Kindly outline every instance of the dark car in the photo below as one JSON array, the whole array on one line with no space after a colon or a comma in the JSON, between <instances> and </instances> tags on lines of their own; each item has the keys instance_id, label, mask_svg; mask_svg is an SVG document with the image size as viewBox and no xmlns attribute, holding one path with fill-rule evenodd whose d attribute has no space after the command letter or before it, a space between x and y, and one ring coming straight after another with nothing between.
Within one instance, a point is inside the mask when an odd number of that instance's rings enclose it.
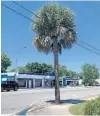
<instances>
[{"instance_id":1,"label":"dark car","mask_svg":"<svg viewBox=\"0 0 100 116\"><path fill-rule=\"evenodd\" d=\"M1 91L7 90L8 91L12 90L17 91L19 87L17 82L15 81L3 81L5 82L1 82Z\"/></svg>"}]
</instances>

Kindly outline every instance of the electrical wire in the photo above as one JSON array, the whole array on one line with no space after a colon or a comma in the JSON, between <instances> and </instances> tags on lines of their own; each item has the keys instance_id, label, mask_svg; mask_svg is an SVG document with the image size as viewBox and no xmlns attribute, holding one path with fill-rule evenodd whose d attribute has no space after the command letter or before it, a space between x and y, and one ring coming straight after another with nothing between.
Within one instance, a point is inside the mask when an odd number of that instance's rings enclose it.
<instances>
[{"instance_id":1,"label":"electrical wire","mask_svg":"<svg viewBox=\"0 0 100 116\"><path fill-rule=\"evenodd\" d=\"M15 10L2 3L1 3L3 6L10 10L14 12L27 19L32 22L34 22L34 21L26 16Z\"/></svg>"},{"instance_id":2,"label":"electrical wire","mask_svg":"<svg viewBox=\"0 0 100 116\"><path fill-rule=\"evenodd\" d=\"M33 20L20 13L13 9L2 3L1 3L3 6L12 11L25 18L32 22L35 22ZM99 53L95 52L94 51L83 46L77 43L75 44L89 51L98 55L100 55ZM94 48L93 46L89 45L90 46ZM85 41L84 43L86 44ZM95 49L97 49L96 47ZM82 40L82 42L83 42L83 41ZM98 50L99 50L99 49L98 48Z\"/></svg>"}]
</instances>

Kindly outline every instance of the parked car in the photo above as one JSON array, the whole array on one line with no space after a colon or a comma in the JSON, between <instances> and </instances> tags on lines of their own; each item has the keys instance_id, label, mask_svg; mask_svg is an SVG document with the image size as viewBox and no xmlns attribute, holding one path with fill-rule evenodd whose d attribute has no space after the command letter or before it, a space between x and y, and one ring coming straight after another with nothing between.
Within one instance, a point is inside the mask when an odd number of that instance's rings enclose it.
<instances>
[{"instance_id":1,"label":"parked car","mask_svg":"<svg viewBox=\"0 0 100 116\"><path fill-rule=\"evenodd\" d=\"M12 90L17 91L19 88L18 83L15 81L5 81L1 82L1 91L7 90L8 91Z\"/></svg>"}]
</instances>

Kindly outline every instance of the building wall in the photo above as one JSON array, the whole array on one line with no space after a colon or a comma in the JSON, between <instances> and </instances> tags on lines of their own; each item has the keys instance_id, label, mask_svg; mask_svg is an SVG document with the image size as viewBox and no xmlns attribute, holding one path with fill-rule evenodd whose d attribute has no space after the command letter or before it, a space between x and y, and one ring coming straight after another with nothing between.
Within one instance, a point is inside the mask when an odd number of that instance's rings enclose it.
<instances>
[{"instance_id":1,"label":"building wall","mask_svg":"<svg viewBox=\"0 0 100 116\"><path fill-rule=\"evenodd\" d=\"M82 79L79 79L79 85L82 85Z\"/></svg>"},{"instance_id":2,"label":"building wall","mask_svg":"<svg viewBox=\"0 0 100 116\"><path fill-rule=\"evenodd\" d=\"M52 81L48 79L43 79L45 80L39 79L35 79L35 83L34 84L34 79L30 79L29 77L29 79L23 78L18 78L18 80L17 80L20 88L21 87L28 88L41 87L51 87L51 83ZM42 83L42 81L43 81L43 82ZM42 86L42 84L43 84L43 85Z\"/></svg>"},{"instance_id":3,"label":"building wall","mask_svg":"<svg viewBox=\"0 0 100 116\"><path fill-rule=\"evenodd\" d=\"M22 74L18 74L17 77L17 81L19 85L19 87L29 88L40 87L51 87L51 81L53 80L54 76L52 76L46 75L48 76L44 75L34 75ZM4 80L2 81L12 80L16 80L16 73L4 73L6 74L1 74L1 81ZM35 79L35 84L34 82Z\"/></svg>"},{"instance_id":4,"label":"building wall","mask_svg":"<svg viewBox=\"0 0 100 116\"><path fill-rule=\"evenodd\" d=\"M65 77L64 79L63 77L63 85L61 86L66 86L72 84L79 84L79 79L69 78Z\"/></svg>"},{"instance_id":5,"label":"building wall","mask_svg":"<svg viewBox=\"0 0 100 116\"><path fill-rule=\"evenodd\" d=\"M18 78L17 81L20 87L26 87L26 81L27 79Z\"/></svg>"},{"instance_id":6,"label":"building wall","mask_svg":"<svg viewBox=\"0 0 100 116\"><path fill-rule=\"evenodd\" d=\"M40 87L51 87L51 83L54 78L54 76L44 75L35 75L29 74L31 75L25 74L19 74L18 76L18 80L19 86L22 82L23 87L29 88ZM27 83L24 82L25 80L26 82ZM35 84L34 82L35 79ZM25 83L25 84L24 85L24 83Z\"/></svg>"}]
</instances>

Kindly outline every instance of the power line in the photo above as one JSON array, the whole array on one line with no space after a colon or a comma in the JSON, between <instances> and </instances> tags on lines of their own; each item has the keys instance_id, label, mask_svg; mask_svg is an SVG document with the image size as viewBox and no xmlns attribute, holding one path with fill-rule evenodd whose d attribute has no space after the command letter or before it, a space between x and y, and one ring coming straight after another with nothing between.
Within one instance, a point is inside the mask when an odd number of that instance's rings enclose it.
<instances>
[{"instance_id":1,"label":"power line","mask_svg":"<svg viewBox=\"0 0 100 116\"><path fill-rule=\"evenodd\" d=\"M15 10L14 10L6 5L2 3L1 3L3 6L12 11L20 15L21 16L22 16L32 22L35 22L33 20L20 13ZM89 49L77 43L76 42L77 45L85 49L94 53L98 55L100 55L100 54Z\"/></svg>"},{"instance_id":2,"label":"power line","mask_svg":"<svg viewBox=\"0 0 100 116\"><path fill-rule=\"evenodd\" d=\"M81 40L79 41L86 45L98 51L100 51L100 49L98 49L89 44L85 43L85 42Z\"/></svg>"},{"instance_id":3,"label":"power line","mask_svg":"<svg viewBox=\"0 0 100 116\"><path fill-rule=\"evenodd\" d=\"M19 6L25 10L39 18L41 17L38 16L34 13L26 8L22 5L15 1L12 1L13 3Z\"/></svg>"},{"instance_id":4,"label":"power line","mask_svg":"<svg viewBox=\"0 0 100 116\"><path fill-rule=\"evenodd\" d=\"M3 6L12 11L25 18L32 22L35 22L33 20L24 15L19 12L18 12L15 10L2 3L1 3Z\"/></svg>"},{"instance_id":5,"label":"power line","mask_svg":"<svg viewBox=\"0 0 100 116\"><path fill-rule=\"evenodd\" d=\"M22 5L17 2L13 1L11 1L22 8L35 16L39 18L41 17L38 16L34 13L29 10ZM85 42L81 40L79 41L86 45L100 52L100 49L98 49L89 44L85 43Z\"/></svg>"},{"instance_id":6,"label":"power line","mask_svg":"<svg viewBox=\"0 0 100 116\"><path fill-rule=\"evenodd\" d=\"M92 50L85 47L77 43L75 44L85 49L98 55L100 55L99 53L92 51Z\"/></svg>"},{"instance_id":7,"label":"power line","mask_svg":"<svg viewBox=\"0 0 100 116\"><path fill-rule=\"evenodd\" d=\"M14 12L19 15L27 19L32 22L36 22L31 19L27 17L13 9L2 3L0 4L2 5L6 8L12 11L13 12ZM26 48L26 47L27 46L23 47Z\"/></svg>"}]
</instances>

